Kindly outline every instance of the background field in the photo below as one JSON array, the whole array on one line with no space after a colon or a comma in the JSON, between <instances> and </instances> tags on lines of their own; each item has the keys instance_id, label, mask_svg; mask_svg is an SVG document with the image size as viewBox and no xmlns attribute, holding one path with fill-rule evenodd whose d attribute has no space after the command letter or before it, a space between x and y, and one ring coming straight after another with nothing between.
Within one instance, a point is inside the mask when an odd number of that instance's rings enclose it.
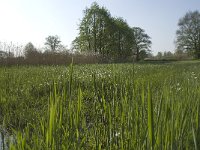
<instances>
[{"instance_id":1,"label":"background field","mask_svg":"<svg viewBox=\"0 0 200 150\"><path fill-rule=\"evenodd\" d=\"M63 66L5 67L0 67L0 114L1 134L5 143L0 145L5 148L10 144L10 149L95 149L197 149L200 145L200 116L199 112L200 106L200 62L197 61L189 62L160 63L128 64L74 65Z\"/></svg>"}]
</instances>

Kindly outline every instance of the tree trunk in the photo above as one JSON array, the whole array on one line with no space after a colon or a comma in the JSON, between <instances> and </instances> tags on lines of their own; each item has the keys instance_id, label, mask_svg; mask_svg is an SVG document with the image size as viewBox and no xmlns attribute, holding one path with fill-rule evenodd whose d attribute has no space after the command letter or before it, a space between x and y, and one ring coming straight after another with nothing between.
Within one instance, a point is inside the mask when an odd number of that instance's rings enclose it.
<instances>
[{"instance_id":1,"label":"tree trunk","mask_svg":"<svg viewBox=\"0 0 200 150\"><path fill-rule=\"evenodd\" d=\"M136 52L136 61L139 61L140 57L139 59L139 49L137 47Z\"/></svg>"},{"instance_id":2,"label":"tree trunk","mask_svg":"<svg viewBox=\"0 0 200 150\"><path fill-rule=\"evenodd\" d=\"M97 52L96 39L96 16L94 12L94 23L93 27L94 37L94 48L95 54Z\"/></svg>"},{"instance_id":3,"label":"tree trunk","mask_svg":"<svg viewBox=\"0 0 200 150\"><path fill-rule=\"evenodd\" d=\"M200 59L200 49L198 49L197 52L196 57L197 55L197 59Z\"/></svg>"}]
</instances>

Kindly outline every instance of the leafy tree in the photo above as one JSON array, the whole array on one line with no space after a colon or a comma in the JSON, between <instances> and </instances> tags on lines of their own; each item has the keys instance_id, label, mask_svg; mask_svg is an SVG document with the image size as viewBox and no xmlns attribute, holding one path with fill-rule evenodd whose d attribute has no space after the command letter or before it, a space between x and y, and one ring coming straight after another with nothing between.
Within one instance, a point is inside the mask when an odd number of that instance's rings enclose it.
<instances>
[{"instance_id":1,"label":"leafy tree","mask_svg":"<svg viewBox=\"0 0 200 150\"><path fill-rule=\"evenodd\" d=\"M163 56L162 52L158 52L156 56L158 59L161 59Z\"/></svg>"},{"instance_id":2,"label":"leafy tree","mask_svg":"<svg viewBox=\"0 0 200 150\"><path fill-rule=\"evenodd\" d=\"M107 27L109 23L110 19L110 15L108 11L103 7L100 7L95 1L90 8L86 8L86 10L84 10L84 16L80 24L79 29L79 35L73 42L74 47L79 50L83 52L104 53L106 38Z\"/></svg>"},{"instance_id":3,"label":"leafy tree","mask_svg":"<svg viewBox=\"0 0 200 150\"><path fill-rule=\"evenodd\" d=\"M35 57L35 56L37 52L37 50L31 42L29 42L29 44L28 42L24 48L24 52L25 58L28 58Z\"/></svg>"},{"instance_id":4,"label":"leafy tree","mask_svg":"<svg viewBox=\"0 0 200 150\"><path fill-rule=\"evenodd\" d=\"M176 33L177 37L176 44L177 44L177 48L181 50L186 51L189 53L193 54L196 58L200 58L200 13L197 11L195 11L191 12L191 11L187 13L186 12L185 16L180 19L178 23L179 28Z\"/></svg>"},{"instance_id":5,"label":"leafy tree","mask_svg":"<svg viewBox=\"0 0 200 150\"><path fill-rule=\"evenodd\" d=\"M99 54L104 57L108 58L117 59L125 59L133 55L133 49L137 50L138 60L140 56L139 52L147 51L151 44L150 37L145 33L143 29L137 28L131 28L123 18L115 17L111 17L110 12L105 8L99 6L96 2L91 5L91 7L84 10L84 16L79 26L79 34L73 42L73 48L82 52ZM141 55L142 57L145 55Z\"/></svg>"},{"instance_id":6,"label":"leafy tree","mask_svg":"<svg viewBox=\"0 0 200 150\"><path fill-rule=\"evenodd\" d=\"M51 51L52 52L53 52L57 51L59 47L61 42L60 39L57 35L53 36L48 36L46 39L45 45L47 45L47 49Z\"/></svg>"},{"instance_id":7,"label":"leafy tree","mask_svg":"<svg viewBox=\"0 0 200 150\"><path fill-rule=\"evenodd\" d=\"M121 18L113 18L114 22L114 30L113 37L115 40L113 44L114 51L113 51L116 56L116 57L121 58L125 58L132 55L132 49L134 42L133 40L134 36L131 29L127 23L126 21Z\"/></svg>"},{"instance_id":8,"label":"leafy tree","mask_svg":"<svg viewBox=\"0 0 200 150\"><path fill-rule=\"evenodd\" d=\"M163 55L164 58L171 58L175 55L173 53L169 51L165 51Z\"/></svg>"},{"instance_id":9,"label":"leafy tree","mask_svg":"<svg viewBox=\"0 0 200 150\"><path fill-rule=\"evenodd\" d=\"M140 53L139 58L143 60L148 57L148 52L144 50L141 50Z\"/></svg>"},{"instance_id":10,"label":"leafy tree","mask_svg":"<svg viewBox=\"0 0 200 150\"><path fill-rule=\"evenodd\" d=\"M131 50L133 41L131 38L131 29L125 21L121 18L115 18L111 17L110 13L106 8L102 7L100 7L96 2L92 4L90 8L86 8L84 12L84 16L80 24L79 29L79 36L73 41L73 45L74 49L78 49L82 52L86 52L98 54L101 54L102 56L118 58L121 57L125 57L129 55L131 55Z\"/></svg>"},{"instance_id":11,"label":"leafy tree","mask_svg":"<svg viewBox=\"0 0 200 150\"><path fill-rule=\"evenodd\" d=\"M145 30L140 28L141 27L133 27L132 29L134 37L133 41L134 39L134 43L133 48L134 53L136 56L136 60L137 62L140 58L140 53L143 51L150 51L151 45L152 43L149 36L145 33Z\"/></svg>"}]
</instances>

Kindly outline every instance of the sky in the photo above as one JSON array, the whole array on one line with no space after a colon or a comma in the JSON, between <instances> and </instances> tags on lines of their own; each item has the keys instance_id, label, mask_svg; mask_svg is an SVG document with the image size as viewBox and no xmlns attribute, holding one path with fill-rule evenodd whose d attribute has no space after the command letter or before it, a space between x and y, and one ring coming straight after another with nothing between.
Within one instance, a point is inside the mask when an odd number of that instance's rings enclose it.
<instances>
[{"instance_id":1,"label":"sky","mask_svg":"<svg viewBox=\"0 0 200 150\"><path fill-rule=\"evenodd\" d=\"M32 42L35 46L40 48L44 46L45 38L50 35L59 35L63 45L67 45L69 49L72 42L78 34L78 26L83 16L83 11L86 7L90 7L94 0L0 0L0 42L11 42L24 45L29 42ZM186 14L186 12L191 11L200 10L200 0L95 0L101 6L105 6L110 12L112 16L125 18L130 27L140 27L144 29L147 34L151 37L152 45L152 53L156 55L158 51L164 52L165 51L170 51L174 52L175 48L176 31L178 28L178 20Z\"/></svg>"}]
</instances>

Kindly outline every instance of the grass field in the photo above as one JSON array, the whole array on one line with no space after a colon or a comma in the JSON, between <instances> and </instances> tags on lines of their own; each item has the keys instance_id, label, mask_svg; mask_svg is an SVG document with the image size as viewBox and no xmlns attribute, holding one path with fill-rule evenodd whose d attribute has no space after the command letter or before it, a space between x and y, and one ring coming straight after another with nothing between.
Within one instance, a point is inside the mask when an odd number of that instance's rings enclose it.
<instances>
[{"instance_id":1,"label":"grass field","mask_svg":"<svg viewBox=\"0 0 200 150\"><path fill-rule=\"evenodd\" d=\"M19 67L0 68L0 122L2 135L4 130L13 137L12 140L7 139L3 146L9 145L10 149L24 150L31 149L39 150L50 149L89 149L114 149L118 150L129 149L163 149L167 150L172 149L193 149L197 150L200 146L200 63L196 61L194 62L178 62L162 64L114 64L61 66Z\"/></svg>"}]
</instances>

